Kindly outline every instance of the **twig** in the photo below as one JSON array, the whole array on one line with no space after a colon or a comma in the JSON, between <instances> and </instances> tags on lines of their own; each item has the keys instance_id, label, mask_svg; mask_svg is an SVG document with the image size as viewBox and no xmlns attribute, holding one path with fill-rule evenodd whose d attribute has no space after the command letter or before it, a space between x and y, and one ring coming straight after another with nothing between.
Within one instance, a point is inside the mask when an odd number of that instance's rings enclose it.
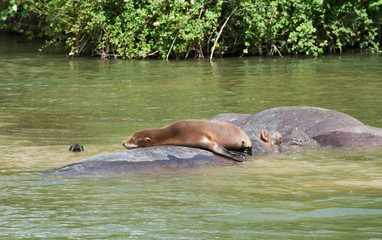
<instances>
[{"instance_id":1,"label":"twig","mask_svg":"<svg viewBox=\"0 0 382 240\"><path fill-rule=\"evenodd\" d=\"M197 33L198 26L201 18L201 16L204 10L204 5L202 5L201 8L198 18L198 20L194 31L195 33L196 35ZM187 59L192 47L193 41L192 43L189 47L185 56L185 59ZM204 56L203 57L204 59Z\"/></svg>"},{"instance_id":2,"label":"twig","mask_svg":"<svg viewBox=\"0 0 382 240\"><path fill-rule=\"evenodd\" d=\"M170 54L174 44L176 40L179 33L179 30L175 37L172 43L170 48L166 57L166 60L168 60Z\"/></svg>"},{"instance_id":3,"label":"twig","mask_svg":"<svg viewBox=\"0 0 382 240\"><path fill-rule=\"evenodd\" d=\"M147 54L145 57L154 55L160 51L158 49L157 51Z\"/></svg>"},{"instance_id":4,"label":"twig","mask_svg":"<svg viewBox=\"0 0 382 240\"><path fill-rule=\"evenodd\" d=\"M199 54L199 58L204 59L203 48L202 50L202 45L199 44L199 49L200 47Z\"/></svg>"},{"instance_id":5,"label":"twig","mask_svg":"<svg viewBox=\"0 0 382 240\"><path fill-rule=\"evenodd\" d=\"M209 44L211 41L212 36L215 32L215 28L210 34L210 35L207 42L207 55L210 55L210 51L209 53L210 49Z\"/></svg>"},{"instance_id":6,"label":"twig","mask_svg":"<svg viewBox=\"0 0 382 240\"><path fill-rule=\"evenodd\" d=\"M195 33L197 31L198 27L201 17L202 14L204 10L204 6L205 5L201 6L201 8L198 19L197 24L195 29Z\"/></svg>"},{"instance_id":7,"label":"twig","mask_svg":"<svg viewBox=\"0 0 382 240\"><path fill-rule=\"evenodd\" d=\"M210 57L210 61L212 61L214 52L216 47L216 45L219 39L222 32L230 18L236 11L238 9L238 5L231 13L227 18L226 20L222 26L216 39L211 52Z\"/></svg>"},{"instance_id":8,"label":"twig","mask_svg":"<svg viewBox=\"0 0 382 240\"><path fill-rule=\"evenodd\" d=\"M189 47L185 56L185 59L187 59L192 46L191 44L190 47Z\"/></svg>"},{"instance_id":9,"label":"twig","mask_svg":"<svg viewBox=\"0 0 382 240\"><path fill-rule=\"evenodd\" d=\"M273 44L272 44L270 53L268 54L272 56L275 54L273 53L278 53L280 57L283 57L281 53L277 47Z\"/></svg>"},{"instance_id":10,"label":"twig","mask_svg":"<svg viewBox=\"0 0 382 240\"><path fill-rule=\"evenodd\" d=\"M82 46L78 53L79 54L80 54L88 42L92 37L89 37L86 41Z\"/></svg>"}]
</instances>

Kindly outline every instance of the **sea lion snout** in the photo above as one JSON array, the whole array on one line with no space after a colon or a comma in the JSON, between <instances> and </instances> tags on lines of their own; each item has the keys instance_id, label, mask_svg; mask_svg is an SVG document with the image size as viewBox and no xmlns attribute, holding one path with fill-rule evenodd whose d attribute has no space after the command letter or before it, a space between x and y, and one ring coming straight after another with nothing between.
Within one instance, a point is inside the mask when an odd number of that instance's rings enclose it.
<instances>
[{"instance_id":1,"label":"sea lion snout","mask_svg":"<svg viewBox=\"0 0 382 240\"><path fill-rule=\"evenodd\" d=\"M131 149L138 148L138 145L126 142L129 140L127 140L123 142L122 145L124 147L127 149Z\"/></svg>"}]
</instances>

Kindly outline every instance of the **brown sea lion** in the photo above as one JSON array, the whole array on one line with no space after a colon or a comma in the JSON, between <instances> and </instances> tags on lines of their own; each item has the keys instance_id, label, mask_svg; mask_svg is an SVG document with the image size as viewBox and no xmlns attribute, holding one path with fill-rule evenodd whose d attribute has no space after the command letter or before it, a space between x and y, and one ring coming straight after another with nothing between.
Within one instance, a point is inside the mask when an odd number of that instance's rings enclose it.
<instances>
[{"instance_id":1,"label":"brown sea lion","mask_svg":"<svg viewBox=\"0 0 382 240\"><path fill-rule=\"evenodd\" d=\"M131 136L122 144L125 148L130 149L145 147L165 145L174 145L200 148L205 149L237 161L244 161L243 157L227 150L233 150L243 152L252 156L252 144L247 134L238 127L232 124L218 121L198 120L181 120L164 127L156 129L146 129L138 131Z\"/></svg>"}]
</instances>

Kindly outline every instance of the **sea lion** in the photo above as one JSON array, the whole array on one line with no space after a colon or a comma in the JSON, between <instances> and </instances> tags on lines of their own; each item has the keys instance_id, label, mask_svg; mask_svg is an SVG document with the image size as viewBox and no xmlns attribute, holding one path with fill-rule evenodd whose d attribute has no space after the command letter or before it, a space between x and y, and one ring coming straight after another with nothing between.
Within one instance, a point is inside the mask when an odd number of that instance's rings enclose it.
<instances>
[{"instance_id":1,"label":"sea lion","mask_svg":"<svg viewBox=\"0 0 382 240\"><path fill-rule=\"evenodd\" d=\"M79 152L84 151L84 149L82 145L78 144L74 144L70 146L69 151L74 152Z\"/></svg>"},{"instance_id":2,"label":"sea lion","mask_svg":"<svg viewBox=\"0 0 382 240\"><path fill-rule=\"evenodd\" d=\"M131 149L143 147L166 145L174 145L200 148L205 149L237 161L243 161L244 159L236 153L230 152L227 150L233 150L243 152L249 155L252 155L252 144L247 134L238 127L232 124L218 121L200 120L180 120L162 128L154 129L144 129L135 133L121 144L127 149Z\"/></svg>"}]
</instances>

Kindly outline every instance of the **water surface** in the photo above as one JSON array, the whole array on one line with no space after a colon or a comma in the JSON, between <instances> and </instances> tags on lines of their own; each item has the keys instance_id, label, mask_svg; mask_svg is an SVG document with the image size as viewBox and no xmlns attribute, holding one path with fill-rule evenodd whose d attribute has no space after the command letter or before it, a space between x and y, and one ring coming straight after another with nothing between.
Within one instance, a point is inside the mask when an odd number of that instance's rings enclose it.
<instances>
[{"instance_id":1,"label":"water surface","mask_svg":"<svg viewBox=\"0 0 382 240\"><path fill-rule=\"evenodd\" d=\"M163 173L150 173L139 176L75 179L55 178L45 174L45 170L54 168L101 153L122 150L121 142L132 133L143 128L160 127L177 120L188 118L206 119L223 112L254 113L273 107L297 105L328 108L347 113L372 126L382 127L382 57L365 53L351 53L313 58L248 58L216 59L213 64L202 61L103 61L93 58L70 59L56 50L36 56L41 43L29 42L12 36L0 35L0 197L0 239L7 239L225 239L382 239L382 148L345 150L325 149L277 155L262 156L234 166ZM87 151L77 154L66 151L70 145L78 142L83 144Z\"/></svg>"}]
</instances>

